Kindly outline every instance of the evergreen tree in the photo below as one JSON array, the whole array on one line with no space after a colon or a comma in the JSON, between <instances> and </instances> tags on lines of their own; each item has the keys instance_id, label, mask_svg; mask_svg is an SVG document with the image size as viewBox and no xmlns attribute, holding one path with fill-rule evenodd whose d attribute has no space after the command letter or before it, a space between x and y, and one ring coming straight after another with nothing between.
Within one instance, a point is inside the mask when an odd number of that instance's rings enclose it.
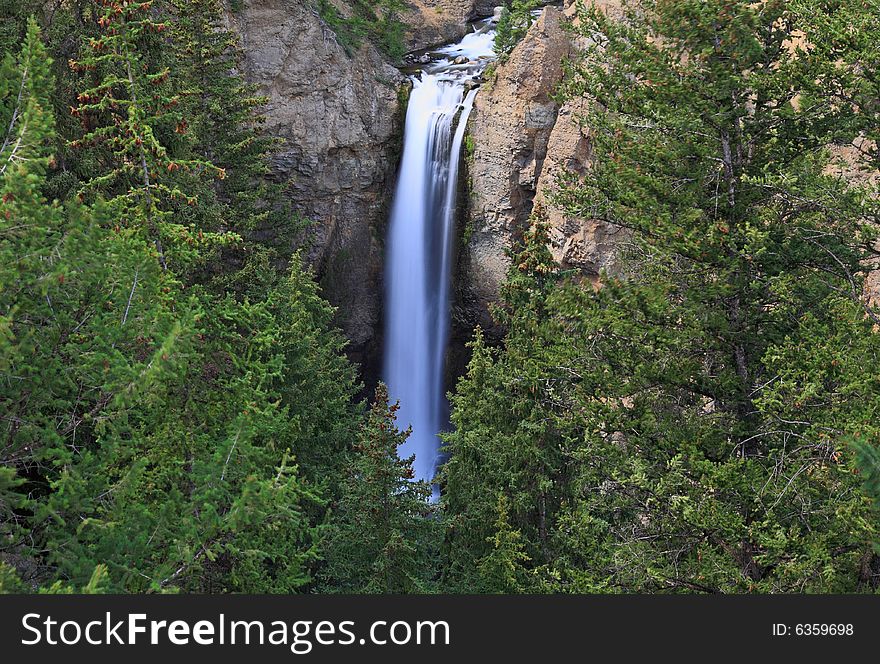
<instances>
[{"instance_id":1,"label":"evergreen tree","mask_svg":"<svg viewBox=\"0 0 880 664\"><path fill-rule=\"evenodd\" d=\"M600 130L593 178L566 198L571 212L599 218L631 230L638 254L630 259L630 279L610 281L601 294L588 296L602 305L587 329L588 335L602 335L600 360L586 365L610 378L599 392L590 438L619 436L632 461L606 474L626 477L614 493L642 523L614 552L635 587L701 590L840 590L852 588L870 535L862 526L863 503L853 494L844 435L871 425L876 400L854 400L867 377L861 369L877 353L858 288L874 235L865 191L828 173L827 145L852 139L852 113L827 96L796 102L800 87L828 64L821 56L790 49L801 21L784 3L646 2L620 25L594 9L583 16L584 33L597 35L587 63L571 81L567 92L591 96ZM827 371L829 337L859 351L855 362ZM592 484L602 478L590 470Z\"/></svg>"},{"instance_id":2,"label":"evergreen tree","mask_svg":"<svg viewBox=\"0 0 880 664\"><path fill-rule=\"evenodd\" d=\"M272 139L260 133L264 118L258 112L268 99L259 95L256 86L244 82L239 72L243 64L237 36L223 26L223 8L220 0L195 0L187 2L173 1L171 29L175 59L175 78L183 84L179 92L182 121L175 128L176 133L191 137L191 151L200 158L221 169L225 176L211 181L217 201L222 207L220 224L241 233L267 223L265 206L278 194L267 182L268 168L267 154L273 144ZM270 220L275 231L279 232L280 219L276 216ZM204 205L199 205L199 213L203 214ZM211 227L218 228L216 221Z\"/></svg>"},{"instance_id":3,"label":"evergreen tree","mask_svg":"<svg viewBox=\"0 0 880 664\"><path fill-rule=\"evenodd\" d=\"M880 3L876 0L800 0L792 4L802 21L804 37L801 47L824 64L815 73L815 78L804 81L805 92L813 97L831 97L839 103L852 107L858 111L848 116L849 130L859 135L853 144L845 147L856 152L855 162L866 160L874 171L880 166L880 106L877 102L880 97L880 47L875 36L880 28Z\"/></svg>"},{"instance_id":4,"label":"evergreen tree","mask_svg":"<svg viewBox=\"0 0 880 664\"><path fill-rule=\"evenodd\" d=\"M522 39L528 31L534 20L532 13L539 5L538 0L513 0L502 7L500 17L497 24L494 42L494 49L500 60L505 61L515 47Z\"/></svg>"},{"instance_id":5,"label":"evergreen tree","mask_svg":"<svg viewBox=\"0 0 880 664\"><path fill-rule=\"evenodd\" d=\"M43 197L47 168L52 164L53 120L48 99L53 89L49 60L35 23L31 21L18 69L19 89L10 115L15 117L3 151L2 193L3 255L2 292L4 317L2 351L3 385L3 418L6 423L3 464L18 471L19 480L5 480L20 492L18 498L9 498L18 532L9 541L8 553L17 559L44 545L46 529L61 518L45 508L55 483L93 439L96 426L109 413L141 397L152 379L163 372L177 333L174 321L156 303L162 302L156 263L145 246L127 233L105 231L107 206L92 211L77 205L62 206ZM160 339L161 352L150 353L143 341L150 335ZM45 560L37 559L26 567L39 579Z\"/></svg>"},{"instance_id":6,"label":"evergreen tree","mask_svg":"<svg viewBox=\"0 0 880 664\"><path fill-rule=\"evenodd\" d=\"M436 511L430 503L431 487L424 481L413 481L412 458L400 459L397 452L410 432L399 432L395 423L398 404L389 404L385 385L377 386L374 403L353 453L334 518L325 545L326 565L323 590L333 592L364 593L402 593L429 592L432 588L438 525Z\"/></svg>"},{"instance_id":7,"label":"evergreen tree","mask_svg":"<svg viewBox=\"0 0 880 664\"><path fill-rule=\"evenodd\" d=\"M293 592L311 583L318 533L357 419L355 374L342 354L343 340L330 326L332 311L296 258L281 272L270 251L253 251L250 259L226 271L227 282L239 285L228 293L193 279L194 270L215 245L242 241L224 229L262 215L258 202L216 203L226 195L211 184L218 169L199 156L196 135L179 131L181 98L170 93L171 70L150 68L171 58L155 35L171 33L161 20L165 5L103 2L98 16L102 35L88 38L86 54L72 65L88 82L75 110L85 134L74 142L93 174L78 201L63 205L45 200L46 170L53 166L50 62L33 26L18 66L7 61L3 76L5 115L14 121L2 149L3 289L2 360L4 421L8 423L0 484L0 510L4 515L2 559L15 566L25 588L86 586L99 565L107 566L106 588L115 591L156 591L174 588L205 591ZM255 179L259 174L256 155L237 172ZM206 201L202 214L181 217L180 206L198 208ZM242 113L229 121L229 138L234 140L233 123L247 121ZM213 219L219 234L200 230ZM191 112L196 127L211 120ZM237 136L255 136L247 126ZM265 143L255 138L248 150Z\"/></svg>"},{"instance_id":8,"label":"evergreen tree","mask_svg":"<svg viewBox=\"0 0 880 664\"><path fill-rule=\"evenodd\" d=\"M873 253L875 206L866 188L837 176L826 147L853 140L863 120L858 111L814 90L814 80L830 66L822 52L793 48L806 21L785 3L671 0L630 5L619 22L594 7L580 12L578 33L589 38L583 61L569 71L563 94L589 99L594 158L589 176L565 179L559 201L572 216L602 220L628 232L623 275L605 275L600 290L566 281L542 298L546 316L536 321L511 319L504 349L496 356L476 347L469 374L455 394L449 472L450 583L472 586L467 569L484 554L485 529L458 529L474 512L460 487L481 482L483 496L527 485L536 489L511 496L511 516L544 513L547 519L524 518L525 549L548 589L578 591L604 589L697 592L845 591L871 584L873 528L848 459L847 436L876 430L877 393L871 371L878 350L871 312L862 303L862 282ZM556 452L535 469L503 448L528 449L513 433L524 428L529 406L542 415L541 428L524 439ZM467 480L452 481L468 464Z\"/></svg>"},{"instance_id":9,"label":"evergreen tree","mask_svg":"<svg viewBox=\"0 0 880 664\"><path fill-rule=\"evenodd\" d=\"M84 73L89 83L77 98L79 104L70 112L81 119L86 133L72 144L76 147L101 146L106 150L96 176L87 183L82 192L107 196L114 213L126 227L140 227L155 245L158 260L165 270L169 266L166 245L170 246L183 266L194 257L193 248L213 242L234 240L234 236L216 235L181 223L171 212L173 203L196 204L197 199L177 186L173 174L179 171L225 177L225 172L207 160L187 157L186 151L177 159L168 149L172 136L184 134L187 121L179 108L180 98L173 89L170 66L154 68L148 54L160 34L167 30L169 24L158 17L152 0L133 2L101 0L102 12L98 20L100 36L87 38L88 47L80 61L70 61L71 68Z\"/></svg>"},{"instance_id":10,"label":"evergreen tree","mask_svg":"<svg viewBox=\"0 0 880 664\"><path fill-rule=\"evenodd\" d=\"M480 566L493 552L500 493L505 504L505 517L511 529L522 532L523 553L535 566L550 562L552 554L550 547L551 527L561 500L558 487L564 485L568 469L565 461L566 445L551 417L559 405L551 353L557 348L560 329L547 321L546 300L559 276L547 246L549 229L541 211L536 210L520 251L514 256L507 284L503 291L503 305L494 314L510 328L503 353L488 347L479 329L471 345L472 356L466 377L462 378L452 399L453 431L444 435L449 459L441 474L444 486L443 503L448 513L445 581L449 589L467 593L482 585Z\"/></svg>"},{"instance_id":11,"label":"evergreen tree","mask_svg":"<svg viewBox=\"0 0 880 664\"><path fill-rule=\"evenodd\" d=\"M495 534L487 540L492 545L492 549L479 563L477 568L481 582L474 590L483 593L520 593L526 591L526 572L524 566L529 560L528 554L524 553L521 533L510 526L509 517L508 502L504 494L499 494L497 505L498 518L495 524Z\"/></svg>"},{"instance_id":12,"label":"evergreen tree","mask_svg":"<svg viewBox=\"0 0 880 664\"><path fill-rule=\"evenodd\" d=\"M775 590L850 588L869 534L859 529L861 502L853 495L843 436L870 423L876 401L856 403L851 395L868 377L848 361L848 371L826 370L828 338L841 339L863 364L876 354L858 288L874 235L865 191L829 173L826 145L853 139L853 111L837 105L831 95L796 98L828 63L821 54L791 48L803 19L783 3L682 3L645 3L646 15L617 26L595 11L586 23L602 35L592 53L598 60L574 86L578 90L592 89L610 135L601 145L594 186L582 188L569 202L579 213L592 213L631 229L644 255L630 282L608 289L607 296L635 297L640 331L618 324L620 341L649 334L658 359L640 358L613 372L627 380L609 399L632 399L632 404L616 410L628 445L638 444L659 474L640 480L657 505L669 501L645 532L679 553L674 561L630 545L628 563L668 586ZM677 357L677 366L667 366L664 357Z\"/></svg>"}]
</instances>

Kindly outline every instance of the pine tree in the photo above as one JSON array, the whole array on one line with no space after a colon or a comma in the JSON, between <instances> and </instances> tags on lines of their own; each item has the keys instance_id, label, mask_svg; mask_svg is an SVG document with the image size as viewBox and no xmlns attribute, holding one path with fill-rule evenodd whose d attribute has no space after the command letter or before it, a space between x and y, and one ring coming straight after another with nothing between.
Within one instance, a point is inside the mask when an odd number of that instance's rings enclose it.
<instances>
[{"instance_id":1,"label":"pine tree","mask_svg":"<svg viewBox=\"0 0 880 664\"><path fill-rule=\"evenodd\" d=\"M504 593L509 594L527 592L527 578L524 566L529 560L528 554L524 553L521 533L510 527L508 501L503 494L499 494L497 505L497 520L495 524L495 534L487 539L493 549L477 564L481 584L472 590L483 593Z\"/></svg>"},{"instance_id":2,"label":"pine tree","mask_svg":"<svg viewBox=\"0 0 880 664\"><path fill-rule=\"evenodd\" d=\"M43 196L54 137L50 98L54 86L50 72L51 61L42 45L35 22L31 21L19 64L10 133L4 138L0 216L3 227L2 309L4 313L2 349L3 389L3 418L8 425L4 433L3 461L7 469L17 469L20 480L6 478L6 486L20 493L13 512L18 530L9 541L8 551L16 561L45 545L46 530L61 521L59 514L46 511L46 497L80 453L93 443L99 422L127 402L140 398L151 377L162 373L167 363L161 353L151 357L142 343L147 335L162 339L165 353L173 346L174 322L151 302L162 301L158 290L158 266L143 244L123 233L105 231L107 206L94 210L47 201ZM26 566L38 581L45 573L45 560L38 558Z\"/></svg>"},{"instance_id":3,"label":"pine tree","mask_svg":"<svg viewBox=\"0 0 880 664\"><path fill-rule=\"evenodd\" d=\"M640 2L619 24L595 9L581 14L582 32L595 38L583 65L569 81L568 94L586 95L592 102L596 157L591 179L568 190L568 211L630 229L634 245L627 279L609 279L601 293L575 296L562 312L581 306L590 312L586 330L595 359L583 362L584 372L601 372L605 380L587 410L593 411L583 448L601 450L616 437L628 456L623 466L588 467L581 486L611 489L609 500L641 523L613 547L619 579L634 587L691 590L851 589L870 534L861 527L862 504L852 496L844 433L869 426L876 401L854 402L854 395L869 377L848 361L847 371L827 371L817 345L835 337L860 352L857 362L864 366L876 353L859 288L874 235L866 191L829 173L827 145L853 139L852 110L838 106L830 95L798 100L800 89L828 64L820 55L792 48L802 21L784 2ZM584 491L590 514L613 516Z\"/></svg>"},{"instance_id":4,"label":"pine tree","mask_svg":"<svg viewBox=\"0 0 880 664\"><path fill-rule=\"evenodd\" d=\"M173 89L170 65L154 68L148 54L153 42L169 25L157 17L153 1L123 2L116 0L101 0L102 13L98 20L100 36L87 38L87 50L79 61L70 60L70 68L84 74L90 82L77 98L78 104L70 112L81 119L86 134L72 143L74 147L104 147L103 170L87 183L80 193L105 196L124 227L139 228L154 244L158 260L164 270L168 268L167 244L171 247L178 261L185 266L194 256L193 248L211 243L233 241L235 236L219 235L181 224L171 214L173 204L195 205L197 199L176 185L174 173L179 171L225 177L224 171L206 160L189 157L175 158L168 149L172 136L184 134L187 121L179 109L180 99Z\"/></svg>"},{"instance_id":5,"label":"pine tree","mask_svg":"<svg viewBox=\"0 0 880 664\"><path fill-rule=\"evenodd\" d=\"M395 423L398 404L389 404L386 387L380 383L376 390L374 403L354 451L325 546L326 563L323 590L331 592L366 593L418 593L431 591L438 523L436 511L430 503L431 487L424 481L413 481L412 458L400 459L397 451L409 434L398 430Z\"/></svg>"},{"instance_id":6,"label":"pine tree","mask_svg":"<svg viewBox=\"0 0 880 664\"><path fill-rule=\"evenodd\" d=\"M260 132L264 119L259 112L268 100L259 95L256 86L245 82L240 73L243 63L237 36L223 27L222 4L217 0L197 0L190 2L173 2L171 27L175 56L175 78L183 83L183 89L179 91L182 115L186 118L176 127L176 131L191 137L193 153L222 170L226 177L212 181L217 201L223 206L222 223L240 233L267 223L267 202L271 203L278 193L267 184L268 166L267 154L274 141ZM273 226L281 224L277 216L271 219Z\"/></svg>"},{"instance_id":7,"label":"pine tree","mask_svg":"<svg viewBox=\"0 0 880 664\"><path fill-rule=\"evenodd\" d=\"M2 86L12 129L2 148L2 318L0 341L5 431L0 506L4 519L1 559L13 565L23 589L88 587L96 569L107 566L102 587L117 592L168 590L294 592L312 583L319 530L358 416L351 399L358 388L339 334L329 326L333 312L295 256L285 272L272 252L255 247L248 260L225 271L226 281L238 285L227 293L214 282L199 283L197 270L217 245L241 241L224 229L262 217L258 202L217 203L225 194L213 184L217 169L199 156L197 135L180 129L182 98L171 94L173 50L159 35L171 34L159 17L166 14L166 4L105 2L99 8L100 34L87 39L86 54L72 65L87 87L74 110L83 123L77 166L91 165L91 176L78 201L47 202L47 170L54 168L51 106L58 96L49 74L50 62L34 28L19 63L5 62ZM237 172L258 178L256 142L253 162ZM209 121L194 115L189 118L197 127ZM252 136L249 125L236 135Z\"/></svg>"},{"instance_id":8,"label":"pine tree","mask_svg":"<svg viewBox=\"0 0 880 664\"><path fill-rule=\"evenodd\" d=\"M50 60L42 44L36 23L32 20L17 60L8 54L4 59L0 80L3 128L7 128L0 149L0 222L2 231L0 279L2 311L0 318L0 370L4 375L3 417L11 425L6 429L0 476L0 516L2 520L2 551L16 552L21 546L28 502L24 475L45 456L51 456L54 442L20 432L25 424L23 402L28 398L29 388L18 383L26 383L32 368L21 366L39 338L39 328L30 333L31 321L46 320L52 311L41 295L40 276L47 282L53 277L43 266L52 251L46 237L56 239L62 225L58 208L46 210L41 188L49 162L48 143L53 135L54 121L46 96L51 88Z\"/></svg>"},{"instance_id":9,"label":"pine tree","mask_svg":"<svg viewBox=\"0 0 880 664\"><path fill-rule=\"evenodd\" d=\"M494 49L500 60L505 61L515 47L522 39L528 31L534 20L532 13L540 4L537 0L513 0L502 7L500 17L496 27L496 34L494 40Z\"/></svg>"},{"instance_id":10,"label":"pine tree","mask_svg":"<svg viewBox=\"0 0 880 664\"><path fill-rule=\"evenodd\" d=\"M873 170L880 168L880 105L876 102L880 96L880 78L877 73L880 62L880 48L875 37L880 27L880 3L876 0L837 0L831 1L807 0L792 3L801 19L804 36L804 48L808 48L813 57L821 60L823 66L816 71L814 78L804 81L806 94L817 97L830 97L839 103L854 107L859 111L849 115L847 131L859 134L853 145L845 146L856 153L855 160L866 159Z\"/></svg>"},{"instance_id":11,"label":"pine tree","mask_svg":"<svg viewBox=\"0 0 880 664\"><path fill-rule=\"evenodd\" d=\"M476 343L469 371L453 397L452 457L447 466L447 582L452 589L475 587L474 569L489 553L490 497L503 490L510 499L510 525L521 533L528 569L545 590L579 592L601 590L696 592L850 591L871 586L873 525L851 469L848 437L877 434L875 313L863 303L861 284L874 256L876 205L867 186L841 177L829 151L867 132L865 114L814 86L831 65L822 50L796 48L806 18L783 2L646 1L628 6L618 21L594 7L580 12L578 30L587 45L581 61L569 68L562 95L587 98L594 156L589 176L565 178L557 201L573 217L599 220L626 230L629 240L620 248L623 274L602 276L600 289L563 278L534 301L513 290L504 348L494 352Z\"/></svg>"},{"instance_id":12,"label":"pine tree","mask_svg":"<svg viewBox=\"0 0 880 664\"><path fill-rule=\"evenodd\" d=\"M553 356L562 334L555 322L547 322L547 299L560 275L547 247L548 227L541 210L536 210L521 248L514 254L501 305L494 316L509 329L502 352L489 347L479 329L470 345L472 355L466 376L460 380L452 400L453 431L443 436L450 459L442 470L443 504L448 514L445 553L444 583L449 590L468 592L484 583L480 571L481 562L492 558L499 494L503 495L509 528L522 534L523 555L536 567L550 562L554 554L551 548L551 527L562 500L558 488L566 483L566 442L553 422L553 415L559 407Z\"/></svg>"},{"instance_id":13,"label":"pine tree","mask_svg":"<svg viewBox=\"0 0 880 664\"><path fill-rule=\"evenodd\" d=\"M289 237L296 237L306 222L293 211L280 183L272 183L269 171L269 155L276 142L263 132L264 118L260 110L268 100L243 78L243 57L237 36L224 27L222 3L217 0L197 0L193 2L170 2L174 77L179 95L179 110L184 120L175 127L175 133L190 158L207 161L223 171L223 178L207 178L181 170L174 173L181 187L199 200L198 205L175 205L175 219L195 228L236 234L238 241L216 243L210 252L203 250L190 278L205 284L218 293L241 292L246 285L237 273L250 271L249 261L258 269L267 261L283 266L289 263Z\"/></svg>"}]
</instances>

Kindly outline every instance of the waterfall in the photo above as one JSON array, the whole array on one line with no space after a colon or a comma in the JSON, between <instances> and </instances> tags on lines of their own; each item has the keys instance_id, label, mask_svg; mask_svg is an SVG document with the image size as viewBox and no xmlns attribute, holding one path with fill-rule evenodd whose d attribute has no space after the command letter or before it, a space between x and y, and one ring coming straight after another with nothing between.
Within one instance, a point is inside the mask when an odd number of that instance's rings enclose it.
<instances>
[{"instance_id":1,"label":"waterfall","mask_svg":"<svg viewBox=\"0 0 880 664\"><path fill-rule=\"evenodd\" d=\"M466 91L468 81L475 79L492 57L492 31L487 23L456 44L437 51L438 61L414 77L405 123L403 153L392 207L387 240L384 375L391 399L400 401L398 424L402 429L411 426L413 431L399 452L404 458L415 454L414 471L416 479L431 480L435 474L440 442L437 434L445 428L448 419L444 380L444 369L449 330L449 296L455 232L456 189L462 142L477 88Z\"/></svg>"}]
</instances>

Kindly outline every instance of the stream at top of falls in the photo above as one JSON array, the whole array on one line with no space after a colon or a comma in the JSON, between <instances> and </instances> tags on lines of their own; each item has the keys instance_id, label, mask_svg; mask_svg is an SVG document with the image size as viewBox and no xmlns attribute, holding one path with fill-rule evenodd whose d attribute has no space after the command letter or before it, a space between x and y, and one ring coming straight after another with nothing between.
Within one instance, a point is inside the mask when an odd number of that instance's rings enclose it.
<instances>
[{"instance_id":1,"label":"stream at top of falls","mask_svg":"<svg viewBox=\"0 0 880 664\"><path fill-rule=\"evenodd\" d=\"M476 23L473 30L459 42L430 51L421 70L411 76L413 87L409 98L404 131L403 152L389 220L385 274L386 293L383 379L387 385L391 402L400 401L397 424L401 431L411 426L411 433L398 452L403 459L414 455L413 469L416 480L433 481L440 457L440 433L448 426L448 406L445 395L445 359L449 333L451 276L456 222L457 180L464 134L482 71L496 58L493 49L495 30L491 19ZM435 484L432 498L440 497Z\"/></svg>"}]
</instances>

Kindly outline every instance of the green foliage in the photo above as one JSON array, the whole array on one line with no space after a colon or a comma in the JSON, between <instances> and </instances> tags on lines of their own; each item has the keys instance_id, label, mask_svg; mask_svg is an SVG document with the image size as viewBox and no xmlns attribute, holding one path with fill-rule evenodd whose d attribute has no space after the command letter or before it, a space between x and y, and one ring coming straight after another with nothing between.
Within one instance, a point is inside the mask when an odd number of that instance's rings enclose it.
<instances>
[{"instance_id":1,"label":"green foliage","mask_svg":"<svg viewBox=\"0 0 880 664\"><path fill-rule=\"evenodd\" d=\"M59 93L51 75L51 60L32 21L19 60L5 59L2 69L2 113L11 127L0 151L0 258L0 371L4 433L0 479L0 559L17 571L3 567L2 588L131 592L190 591L294 592L310 585L317 560L319 535L358 421L355 374L342 353L344 341L330 326L333 312L296 256L279 256L278 249L255 241L252 236L268 227L284 230L283 207L274 205L272 189L263 185L269 142L259 134L258 99L236 74L238 52L229 34L218 30L219 3L119 3L107 0L97 7L97 25L68 71L84 88L71 112L80 121L67 154L81 172L89 171L77 200L47 201L59 143L52 111Z\"/></svg>"},{"instance_id":2,"label":"green foliage","mask_svg":"<svg viewBox=\"0 0 880 664\"><path fill-rule=\"evenodd\" d=\"M397 451L410 433L397 431L395 420L398 404L389 404L386 387L380 383L376 391L374 404L354 450L347 472L333 523L329 529L325 546L326 565L324 591L356 593L411 593L431 591L436 559L438 524L434 507L430 504L431 486L425 482L413 481L412 458L400 459Z\"/></svg>"},{"instance_id":3,"label":"green foliage","mask_svg":"<svg viewBox=\"0 0 880 664\"><path fill-rule=\"evenodd\" d=\"M809 38L809 46L800 46L823 64L815 72L815 78L804 82L807 99L829 97L837 102L855 105L860 110L848 118L847 132L858 131L865 140L856 141L856 149L874 170L880 165L880 128L880 81L875 73L880 65L880 45L875 37L880 29L880 2L876 0L798 0L792 4L803 24L805 33Z\"/></svg>"},{"instance_id":4,"label":"green foliage","mask_svg":"<svg viewBox=\"0 0 880 664\"><path fill-rule=\"evenodd\" d=\"M856 458L857 466L863 478L863 486L866 493L874 503L875 508L880 508L880 453L876 447L862 440L858 440L853 443L856 453Z\"/></svg>"},{"instance_id":5,"label":"green foliage","mask_svg":"<svg viewBox=\"0 0 880 664\"><path fill-rule=\"evenodd\" d=\"M0 0L0 37L0 51L5 55L12 54L19 50L26 37L28 18L30 14L29 8L18 0Z\"/></svg>"},{"instance_id":6,"label":"green foliage","mask_svg":"<svg viewBox=\"0 0 880 664\"><path fill-rule=\"evenodd\" d=\"M246 83L235 73L243 68L242 56L236 35L225 28L222 2L218 0L194 0L186 2L175 0L170 4L173 21L170 25L175 63L175 77L182 83L177 86L180 113L187 119L174 126L178 142L186 142L192 154L218 168L224 177L207 181L203 178L194 184L211 184L212 196L201 194L199 211L183 209L177 211L209 218L200 222L215 230L223 226L241 232L283 225L281 215L270 207L278 202L278 188L269 186L266 177L268 173L267 153L275 145L271 139L260 132L264 119L259 112L268 99L258 94L256 86ZM218 209L205 213L207 197Z\"/></svg>"},{"instance_id":7,"label":"green foliage","mask_svg":"<svg viewBox=\"0 0 880 664\"><path fill-rule=\"evenodd\" d=\"M475 148L475 144L473 138L470 134L465 134L463 144L465 152L465 156L468 161L472 161L474 156Z\"/></svg>"},{"instance_id":8,"label":"green foliage","mask_svg":"<svg viewBox=\"0 0 880 664\"><path fill-rule=\"evenodd\" d=\"M345 11L340 11L339 6L331 0L316 0L318 12L326 24L334 31L339 42L351 57L365 40L369 40L392 60L396 62L401 60L406 51L404 40L404 26L400 19L400 14L405 7L403 0L379 0L379 2L369 2L365 0L352 0L345 4Z\"/></svg>"},{"instance_id":9,"label":"green foliage","mask_svg":"<svg viewBox=\"0 0 880 664\"><path fill-rule=\"evenodd\" d=\"M499 494L497 506L497 520L495 524L495 534L486 540L492 545L491 551L479 562L477 568L481 583L475 590L484 593L526 593L524 564L529 561L529 556L523 552L522 534L510 526L508 500L504 494Z\"/></svg>"},{"instance_id":10,"label":"green foliage","mask_svg":"<svg viewBox=\"0 0 880 664\"><path fill-rule=\"evenodd\" d=\"M485 585L480 566L492 558L501 499L505 503L507 527L522 535L521 553L537 566L550 561L550 525L559 506L552 489L565 481L566 469L551 416L553 405L537 397L546 384L547 352L556 347L553 327L544 323L546 298L556 280L557 271L547 248L547 225L537 210L534 221L514 262L504 294L506 306L495 313L511 329L506 349L502 353L488 347L479 329L471 345L472 356L466 376L460 381L452 400L453 431L443 436L450 458L442 473L448 525L445 582L450 591L467 592Z\"/></svg>"},{"instance_id":11,"label":"green foliage","mask_svg":"<svg viewBox=\"0 0 880 664\"><path fill-rule=\"evenodd\" d=\"M513 0L507 5L502 8L501 15L496 27L496 32L494 42L494 49L500 60L505 61L515 47L528 31L534 20L532 13L540 4L540 0Z\"/></svg>"},{"instance_id":12,"label":"green foliage","mask_svg":"<svg viewBox=\"0 0 880 664\"><path fill-rule=\"evenodd\" d=\"M77 588L68 583L57 581L48 586L35 589L40 594L102 594L108 592L109 586L109 575L106 567L98 564L86 584ZM24 593L29 590L18 577L14 568L0 561L0 594Z\"/></svg>"},{"instance_id":13,"label":"green foliage","mask_svg":"<svg viewBox=\"0 0 880 664\"><path fill-rule=\"evenodd\" d=\"M185 133L187 121L180 108L180 99L173 87L170 66L153 65L147 53L169 26L156 11L152 1L122 3L107 0L98 21L101 31L99 36L90 38L81 59L70 61L70 67L84 75L86 88L76 97L79 104L70 111L83 122L86 133L72 143L73 147L90 147L98 150L104 167L100 175L91 178L80 192L80 197L109 194L108 201L114 215L127 227L140 228L154 243L159 263L167 270L169 260L176 260L184 265L193 258L195 246L233 241L233 235L209 233L183 224L173 212L177 205L194 206L198 199L180 187L173 176L178 171L225 177L225 172L207 160L185 155L176 158L166 145L172 135Z\"/></svg>"},{"instance_id":14,"label":"green foliage","mask_svg":"<svg viewBox=\"0 0 880 664\"><path fill-rule=\"evenodd\" d=\"M494 498L501 492L509 498L508 524L521 535L526 567L543 589L555 591L780 592L841 592L876 588L875 525L853 472L847 440L857 435L876 442L879 403L876 373L880 339L871 329L876 315L862 303L862 286L875 239L876 203L870 187L839 177L828 146L845 145L874 124L859 110L816 88L815 81L836 66L827 51L788 48L811 23L785 3L671 0L629 6L620 22L594 7L579 12L579 34L590 39L582 60L569 68L561 96L587 99L593 147L592 169L587 177L565 176L557 202L573 217L599 220L622 230L622 273L602 275L600 289L578 279L559 279L548 262L546 238L528 243L514 264L498 319L509 327L503 350L491 350L477 335L468 372L453 396L454 431L447 436L451 457L446 467L449 556L444 576L455 590L478 587L474 569L489 556ZM850 66L846 84L858 89L871 74Z\"/></svg>"},{"instance_id":15,"label":"green foliage","mask_svg":"<svg viewBox=\"0 0 880 664\"><path fill-rule=\"evenodd\" d=\"M58 4L43 35L21 3L1 2L0 129L0 592L663 592L874 592L880 585L879 529L880 316L863 298L866 272L876 262L877 186L866 174L878 166L877 1L642 0L616 21L590 7L577 17L584 57L568 67L559 99L576 98L590 110L591 172L561 177L556 203L571 218L592 219L619 229L621 271L591 280L559 269L550 251L550 224L538 206L517 250L494 318L508 331L499 348L475 331L469 368L454 392L440 507L397 450L406 438L382 385L368 414L354 402L360 386L313 277L286 242L302 224L266 176L272 141L261 133L263 98L243 80L240 46L224 25L221 0L77 1ZM403 54L398 0L368 6L359 0L350 7L322 3L320 12L351 52L369 38L394 58ZM503 16L496 48L503 58L530 25L530 3L517 1Z\"/></svg>"}]
</instances>

